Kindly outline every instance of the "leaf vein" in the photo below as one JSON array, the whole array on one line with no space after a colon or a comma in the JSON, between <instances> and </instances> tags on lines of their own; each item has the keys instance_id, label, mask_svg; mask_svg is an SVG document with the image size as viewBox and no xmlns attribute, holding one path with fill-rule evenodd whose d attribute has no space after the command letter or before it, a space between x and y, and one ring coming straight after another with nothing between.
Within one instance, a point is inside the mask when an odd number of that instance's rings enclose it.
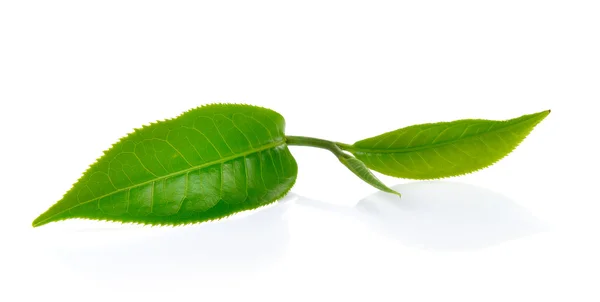
<instances>
[{"instance_id":1,"label":"leaf vein","mask_svg":"<svg viewBox=\"0 0 600 302\"><path fill-rule=\"evenodd\" d=\"M255 153L260 152L263 150L274 148L285 143L286 142L282 140L272 143L268 144L258 148L250 150L246 152L239 154L221 158L221 159L211 162L209 162L180 171L175 172L147 181L131 186L114 191L98 197L85 201L81 202L54 214L38 222L41 223L50 220L55 217L76 207L92 202L96 201L104 197L112 195L122 191L152 183L153 184L151 192L151 209L150 214L153 210L154 188L154 184L156 181L168 178L174 176L189 172L190 171L199 170L206 167L225 162L233 159L245 156Z\"/></svg>"}]
</instances>

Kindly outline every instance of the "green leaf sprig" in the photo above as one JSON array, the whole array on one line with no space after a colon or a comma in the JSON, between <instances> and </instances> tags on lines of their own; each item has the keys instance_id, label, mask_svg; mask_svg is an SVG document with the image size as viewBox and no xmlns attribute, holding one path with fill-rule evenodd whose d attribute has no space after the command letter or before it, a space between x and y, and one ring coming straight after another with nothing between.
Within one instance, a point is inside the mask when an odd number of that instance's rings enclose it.
<instances>
[{"instance_id":1,"label":"green leaf sprig","mask_svg":"<svg viewBox=\"0 0 600 302\"><path fill-rule=\"evenodd\" d=\"M84 172L82 176L60 200L32 222L33 227L70 218L80 218L159 225L177 225L202 222L226 217L235 213L267 205L283 197L294 185L297 174L297 163L288 149L289 145L317 147L331 151L343 165L368 184L385 192L401 195L380 181L370 170L391 176L412 179L435 179L470 173L491 165L510 153L550 112L549 110L503 121L470 119L410 126L359 141L351 145L321 139L297 136L285 136L285 119L275 111L256 106L236 104L212 104L189 110L177 117L139 128L118 141Z\"/></svg>"}]
</instances>

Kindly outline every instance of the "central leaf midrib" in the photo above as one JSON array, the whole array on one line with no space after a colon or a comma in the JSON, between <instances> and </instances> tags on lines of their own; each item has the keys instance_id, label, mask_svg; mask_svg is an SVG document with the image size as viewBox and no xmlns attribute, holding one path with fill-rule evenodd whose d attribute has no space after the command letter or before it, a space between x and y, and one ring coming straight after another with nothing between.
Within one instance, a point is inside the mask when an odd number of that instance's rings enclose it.
<instances>
[{"instance_id":1,"label":"central leaf midrib","mask_svg":"<svg viewBox=\"0 0 600 302\"><path fill-rule=\"evenodd\" d=\"M236 154L213 161L205 163L182 170L158 177L152 179L138 184L133 185L113 191L109 193L77 204L62 211L56 213L41 221L40 223L48 220L56 216L75 208L88 203L93 202L117 193L158 181L164 179L207 167L217 164L225 163L226 162L237 158L244 157L251 154L260 152L269 149L277 147L284 144L285 140L282 139L281 141L277 141L257 148L248 150L248 151Z\"/></svg>"},{"instance_id":2,"label":"central leaf midrib","mask_svg":"<svg viewBox=\"0 0 600 302\"><path fill-rule=\"evenodd\" d=\"M531 119L526 119L513 124L512 124L501 127L484 132L466 136L460 138L455 140L451 140L438 143L413 147L406 147L391 149L369 149L357 147L350 145L346 147L342 148L342 149L353 152L372 153L407 153L427 149L433 148L450 144L455 143L459 141L471 138L478 136L492 133L509 128L530 120Z\"/></svg>"}]
</instances>

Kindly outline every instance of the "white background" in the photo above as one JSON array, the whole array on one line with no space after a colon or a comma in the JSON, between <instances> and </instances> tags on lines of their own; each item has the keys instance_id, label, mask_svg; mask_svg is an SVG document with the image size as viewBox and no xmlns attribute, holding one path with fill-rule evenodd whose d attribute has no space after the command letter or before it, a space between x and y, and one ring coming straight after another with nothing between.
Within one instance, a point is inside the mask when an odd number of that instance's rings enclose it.
<instances>
[{"instance_id":1,"label":"white background","mask_svg":"<svg viewBox=\"0 0 600 302\"><path fill-rule=\"evenodd\" d=\"M0 142L1 196L0 301L183 301L252 300L471 301L599 301L600 209L597 111L593 108L600 99L600 9L597 1L221 1L4 1L0 2ZM412 124L470 118L505 119L552 108L552 112L512 154L488 169L467 176L433 182L415 182L385 177L381 179L405 195L400 200L382 193L361 182L325 151L300 147L291 149L300 167L297 183L288 197L273 206L216 222L176 228L157 228L73 220L33 229L30 222L59 198L104 149L134 128L212 102L248 103L272 108L287 118L287 134L319 137L348 143Z\"/></svg>"}]
</instances>

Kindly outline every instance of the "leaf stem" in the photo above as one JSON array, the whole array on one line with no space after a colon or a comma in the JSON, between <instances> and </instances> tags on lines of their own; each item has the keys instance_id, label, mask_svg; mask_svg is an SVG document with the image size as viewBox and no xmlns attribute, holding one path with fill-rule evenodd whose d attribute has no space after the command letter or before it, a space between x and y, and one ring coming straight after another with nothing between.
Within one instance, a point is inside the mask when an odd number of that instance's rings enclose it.
<instances>
[{"instance_id":1,"label":"leaf stem","mask_svg":"<svg viewBox=\"0 0 600 302\"><path fill-rule=\"evenodd\" d=\"M339 148L338 143L322 139L309 137L299 136L286 136L286 142L288 145L305 146L314 147L328 150L337 156L340 157L340 156L345 157L349 155L345 153Z\"/></svg>"},{"instance_id":2,"label":"leaf stem","mask_svg":"<svg viewBox=\"0 0 600 302\"><path fill-rule=\"evenodd\" d=\"M286 142L288 145L307 146L325 149L331 151L339 160L346 167L363 181L380 190L401 196L399 193L389 188L376 177L363 162L351 155L342 151L343 148L350 147L349 145L330 141L311 137L293 136L286 136Z\"/></svg>"},{"instance_id":3,"label":"leaf stem","mask_svg":"<svg viewBox=\"0 0 600 302\"><path fill-rule=\"evenodd\" d=\"M351 151L353 148L353 146L348 144L337 142L334 143L341 149L347 151Z\"/></svg>"}]
</instances>

